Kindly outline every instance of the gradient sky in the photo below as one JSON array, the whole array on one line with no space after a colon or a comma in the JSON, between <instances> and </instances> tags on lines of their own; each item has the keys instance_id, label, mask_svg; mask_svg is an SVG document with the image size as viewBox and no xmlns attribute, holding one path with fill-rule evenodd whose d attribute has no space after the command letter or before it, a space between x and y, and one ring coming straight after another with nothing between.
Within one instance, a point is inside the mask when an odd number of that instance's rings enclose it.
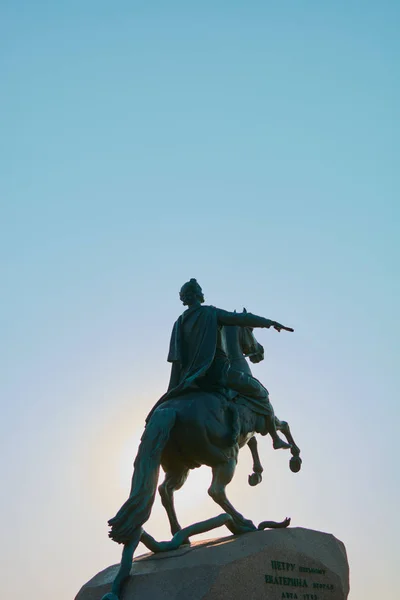
<instances>
[{"instance_id":1,"label":"gradient sky","mask_svg":"<svg viewBox=\"0 0 400 600\"><path fill-rule=\"evenodd\" d=\"M346 544L351 568L351 600L393 599L397 589L400 484L397 456L399 421L399 120L399 49L400 5L394 0L279 1L76 1L3 0L0 4L1 123L0 166L2 310L0 360L2 417L0 427L2 543L0 553L2 595L16 599L71 600L89 577L120 559L120 547L108 540L106 523L127 497L134 456L146 414L168 385L169 367L166 358L172 324L182 310L177 291L190 276L199 279L209 303L231 310L243 308L295 327L294 335L263 330L256 335L266 349L266 360L252 370L268 388L277 415L289 421L303 456L303 470L296 476L288 470L286 453L273 452L269 438L258 442L266 473L261 487L247 487L251 456L244 448L235 480L227 490L234 504L254 522L291 516L293 525L331 532ZM206 494L211 473L205 467L193 473L177 496L177 510L183 524L222 512ZM169 537L166 517L158 500L147 529L160 540Z\"/></svg>"}]
</instances>

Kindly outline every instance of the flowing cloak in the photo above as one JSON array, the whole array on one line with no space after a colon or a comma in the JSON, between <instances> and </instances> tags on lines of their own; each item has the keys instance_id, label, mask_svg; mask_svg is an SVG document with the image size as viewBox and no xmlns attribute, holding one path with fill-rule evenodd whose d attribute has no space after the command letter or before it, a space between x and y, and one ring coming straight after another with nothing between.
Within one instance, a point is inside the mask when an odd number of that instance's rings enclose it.
<instances>
[{"instance_id":1,"label":"flowing cloak","mask_svg":"<svg viewBox=\"0 0 400 600\"><path fill-rule=\"evenodd\" d=\"M205 375L213 363L217 347L218 329L217 309L212 306L199 306L194 308L190 308L183 313L174 324L172 332L168 357L168 362L172 363L171 375L168 390L158 401L153 408L149 416L161 404L167 400L180 395L189 389L195 387L196 381ZM191 341L185 344L185 338ZM186 334L183 335L183 328Z\"/></svg>"}]
</instances>

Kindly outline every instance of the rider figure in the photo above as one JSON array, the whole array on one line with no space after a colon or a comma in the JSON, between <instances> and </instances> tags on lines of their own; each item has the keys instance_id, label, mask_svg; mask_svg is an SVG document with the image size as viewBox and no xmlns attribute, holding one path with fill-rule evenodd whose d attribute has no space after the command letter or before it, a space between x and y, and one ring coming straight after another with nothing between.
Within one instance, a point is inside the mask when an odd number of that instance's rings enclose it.
<instances>
[{"instance_id":1,"label":"rider figure","mask_svg":"<svg viewBox=\"0 0 400 600\"><path fill-rule=\"evenodd\" d=\"M274 327L278 332L282 330L293 331L277 322L246 312L242 313L230 312L211 306L202 306L204 299L201 287L194 278L183 285L180 291L180 298L183 304L188 307L175 323L172 332L168 361L172 363L171 376L167 393L158 401L153 410L165 401L188 391L199 388L208 391L219 391L223 393L227 388L248 397L253 397L265 402L266 408L265 414L268 430L273 440L273 448L291 448L277 434L274 414L268 398L268 391L252 376L232 369L224 347L223 326L231 326L267 328Z\"/></svg>"}]
</instances>

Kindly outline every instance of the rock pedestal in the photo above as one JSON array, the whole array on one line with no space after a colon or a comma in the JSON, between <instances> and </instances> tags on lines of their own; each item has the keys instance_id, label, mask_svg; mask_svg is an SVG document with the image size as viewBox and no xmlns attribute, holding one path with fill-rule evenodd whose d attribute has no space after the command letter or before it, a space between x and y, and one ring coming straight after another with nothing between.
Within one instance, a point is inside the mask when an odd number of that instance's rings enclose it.
<instances>
[{"instance_id":1,"label":"rock pedestal","mask_svg":"<svg viewBox=\"0 0 400 600\"><path fill-rule=\"evenodd\" d=\"M204 541L169 552L157 554L146 554L138 557L133 561L130 578L123 590L122 600L278 600L286 599L299 600L346 600L349 592L349 569L344 544L330 534L301 528L282 529L254 532L239 536L233 536ZM117 564L102 571L82 587L75 600L100 600L111 588L111 584L118 570Z\"/></svg>"}]
</instances>

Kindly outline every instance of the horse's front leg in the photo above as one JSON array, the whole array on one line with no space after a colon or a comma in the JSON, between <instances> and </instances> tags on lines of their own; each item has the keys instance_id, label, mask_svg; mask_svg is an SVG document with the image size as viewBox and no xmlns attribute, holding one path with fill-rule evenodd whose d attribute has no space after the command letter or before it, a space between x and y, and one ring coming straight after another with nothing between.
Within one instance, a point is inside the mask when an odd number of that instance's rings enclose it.
<instances>
[{"instance_id":1,"label":"horse's front leg","mask_svg":"<svg viewBox=\"0 0 400 600\"><path fill-rule=\"evenodd\" d=\"M232 505L227 498L225 489L232 479L235 471L237 462L236 458L233 458L228 461L212 468L213 476L211 485L208 491L208 493L216 503L220 505L226 513L228 513L233 519L233 523L229 524L227 522L227 527L235 534L245 533L256 530L256 528L252 522L252 521L245 519Z\"/></svg>"},{"instance_id":2,"label":"horse's front leg","mask_svg":"<svg viewBox=\"0 0 400 600\"><path fill-rule=\"evenodd\" d=\"M174 504L174 492L182 487L186 480L189 472L188 468L182 465L180 466L175 466L173 470L167 470L165 476L164 482L158 487L162 503L167 513L170 525L172 536L182 529L178 521Z\"/></svg>"},{"instance_id":3,"label":"horse's front leg","mask_svg":"<svg viewBox=\"0 0 400 600\"><path fill-rule=\"evenodd\" d=\"M296 444L291 433L289 425L286 421L282 421L275 417L275 423L277 431L281 431L286 438L289 444L291 444L291 452L293 456L298 456L300 453L300 448Z\"/></svg>"},{"instance_id":4,"label":"horse's front leg","mask_svg":"<svg viewBox=\"0 0 400 600\"><path fill-rule=\"evenodd\" d=\"M291 451L292 457L290 461L290 468L293 472L297 472L301 469L302 460L300 457L300 448L296 444L292 436L289 425L286 421L281 421L275 416L275 425L277 430L281 431L291 445Z\"/></svg>"},{"instance_id":5,"label":"horse's front leg","mask_svg":"<svg viewBox=\"0 0 400 600\"><path fill-rule=\"evenodd\" d=\"M254 435L248 442L247 444L251 452L253 460L253 472L248 478L249 485L254 486L259 484L262 480L262 476L263 468L261 464L258 452L258 447L256 439Z\"/></svg>"}]
</instances>

